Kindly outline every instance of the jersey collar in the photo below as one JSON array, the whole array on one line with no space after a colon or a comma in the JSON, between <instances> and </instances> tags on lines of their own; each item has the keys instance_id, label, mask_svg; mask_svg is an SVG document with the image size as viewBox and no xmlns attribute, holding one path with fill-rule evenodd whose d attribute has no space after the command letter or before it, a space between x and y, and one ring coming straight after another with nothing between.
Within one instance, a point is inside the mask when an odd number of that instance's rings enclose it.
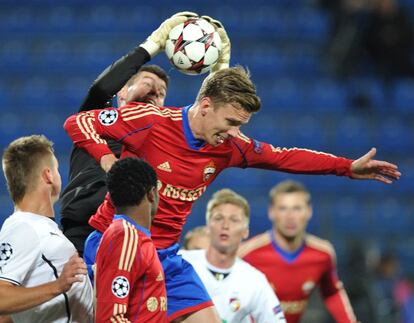
<instances>
[{"instance_id":1,"label":"jersey collar","mask_svg":"<svg viewBox=\"0 0 414 323\"><path fill-rule=\"evenodd\" d=\"M125 215L115 215L113 221L121 219L123 219L129 222L135 226L138 230L142 232L149 237L151 237L151 235L150 230L149 230L146 228L137 224L134 220L129 217Z\"/></svg>"},{"instance_id":2,"label":"jersey collar","mask_svg":"<svg viewBox=\"0 0 414 323\"><path fill-rule=\"evenodd\" d=\"M290 263L297 259L297 258L302 252L305 246L305 245L304 241L301 246L296 250L292 252L287 251L283 249L277 244L273 230L270 230L271 239L272 241L272 245L276 252L280 254L286 261Z\"/></svg>"},{"instance_id":3,"label":"jersey collar","mask_svg":"<svg viewBox=\"0 0 414 323\"><path fill-rule=\"evenodd\" d=\"M193 106L191 105L190 105L183 108L182 111L183 129L187 144L193 149L198 150L205 146L205 141L195 138L192 132L189 124L188 113L189 109Z\"/></svg>"}]
</instances>

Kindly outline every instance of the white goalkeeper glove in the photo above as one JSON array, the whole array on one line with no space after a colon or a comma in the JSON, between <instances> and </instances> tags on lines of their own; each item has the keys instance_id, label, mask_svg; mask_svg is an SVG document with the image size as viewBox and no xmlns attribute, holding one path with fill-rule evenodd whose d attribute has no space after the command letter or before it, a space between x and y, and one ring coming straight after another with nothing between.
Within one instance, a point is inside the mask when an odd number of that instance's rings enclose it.
<instances>
[{"instance_id":1,"label":"white goalkeeper glove","mask_svg":"<svg viewBox=\"0 0 414 323\"><path fill-rule=\"evenodd\" d=\"M168 36L172 28L184 22L190 18L199 18L198 14L193 12L185 11L181 12L175 14L169 18L164 21L141 45L140 43L140 47L144 48L152 58L157 55L160 51L165 49L166 40L168 39Z\"/></svg>"},{"instance_id":2,"label":"white goalkeeper glove","mask_svg":"<svg viewBox=\"0 0 414 323\"><path fill-rule=\"evenodd\" d=\"M220 55L216 64L212 67L211 72L212 73L225 68L228 68L230 63L231 49L231 45L230 40L224 27L220 21L214 19L209 16L202 15L201 17L213 25L218 33L220 37L222 44L222 48L220 52Z\"/></svg>"}]
</instances>

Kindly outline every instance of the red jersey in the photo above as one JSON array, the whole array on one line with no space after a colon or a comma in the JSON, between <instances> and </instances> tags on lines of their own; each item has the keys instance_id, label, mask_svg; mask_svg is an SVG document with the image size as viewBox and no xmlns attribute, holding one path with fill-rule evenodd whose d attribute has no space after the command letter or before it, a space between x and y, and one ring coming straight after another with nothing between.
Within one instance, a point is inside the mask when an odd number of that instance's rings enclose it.
<instances>
[{"instance_id":1,"label":"red jersey","mask_svg":"<svg viewBox=\"0 0 414 323\"><path fill-rule=\"evenodd\" d=\"M293 253L287 253L277 245L272 232L266 232L251 239L242 245L238 253L246 261L265 274L267 278L281 302L282 308L288 323L298 323L304 311L311 293L318 284L326 306L337 322L342 323L356 322L355 316L341 282L337 279L336 266L336 257L332 245L327 241L308 234L301 248Z\"/></svg>"},{"instance_id":2,"label":"red jersey","mask_svg":"<svg viewBox=\"0 0 414 323\"><path fill-rule=\"evenodd\" d=\"M315 174L333 174L350 177L351 160L324 153L295 148L290 149L282 148L248 138L241 133L236 137L228 140L216 147L194 138L188 123L188 111L190 107L178 108L157 107L149 104L135 102L118 109L113 108L83 112L69 117L66 121L64 127L75 144L84 149L99 162L103 155L112 154L106 143L105 138L112 138L123 144L121 157L136 156L145 159L157 172L160 197L159 207L151 229L152 237L157 248L166 248L179 240L186 217L190 214L192 205L205 191L222 170L231 167L251 167L276 170L294 173ZM108 194L106 199L88 223L96 229L102 232L110 225L114 212Z\"/></svg>"},{"instance_id":3,"label":"red jersey","mask_svg":"<svg viewBox=\"0 0 414 323\"><path fill-rule=\"evenodd\" d=\"M123 215L116 215L114 221L104 233L97 253L96 262L95 284L96 290L96 322L167 322L167 300L163 269L148 230L138 225L131 219Z\"/></svg>"}]
</instances>

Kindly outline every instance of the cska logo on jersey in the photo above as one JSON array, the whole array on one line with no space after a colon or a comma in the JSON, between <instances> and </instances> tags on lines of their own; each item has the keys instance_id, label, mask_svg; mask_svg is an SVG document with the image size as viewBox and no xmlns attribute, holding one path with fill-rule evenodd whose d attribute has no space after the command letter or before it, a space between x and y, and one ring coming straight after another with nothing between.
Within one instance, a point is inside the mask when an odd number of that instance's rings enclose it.
<instances>
[{"instance_id":1,"label":"cska logo on jersey","mask_svg":"<svg viewBox=\"0 0 414 323\"><path fill-rule=\"evenodd\" d=\"M216 166L214 162L215 161L211 161L204 167L203 174L203 181L206 182L210 179L210 178L216 171Z\"/></svg>"},{"instance_id":2,"label":"cska logo on jersey","mask_svg":"<svg viewBox=\"0 0 414 323\"><path fill-rule=\"evenodd\" d=\"M233 312L237 312L240 309L241 305L240 300L237 298L230 298L229 303L230 307Z\"/></svg>"},{"instance_id":3,"label":"cska logo on jersey","mask_svg":"<svg viewBox=\"0 0 414 323\"><path fill-rule=\"evenodd\" d=\"M315 287L315 283L313 281L309 280L305 282L304 283L302 286L302 291L306 294L310 294L314 288Z\"/></svg>"}]
</instances>

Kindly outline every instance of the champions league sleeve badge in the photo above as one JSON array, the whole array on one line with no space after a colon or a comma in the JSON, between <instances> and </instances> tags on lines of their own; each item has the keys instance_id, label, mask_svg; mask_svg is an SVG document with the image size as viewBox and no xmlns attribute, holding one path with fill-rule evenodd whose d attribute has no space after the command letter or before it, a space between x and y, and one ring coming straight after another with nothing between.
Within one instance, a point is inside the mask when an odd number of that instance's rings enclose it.
<instances>
[{"instance_id":1,"label":"champions league sleeve badge","mask_svg":"<svg viewBox=\"0 0 414 323\"><path fill-rule=\"evenodd\" d=\"M118 117L118 112L116 109L113 109L109 110L103 110L99 113L98 118L101 124L105 126L109 126L114 124L117 121Z\"/></svg>"},{"instance_id":2,"label":"champions league sleeve badge","mask_svg":"<svg viewBox=\"0 0 414 323\"><path fill-rule=\"evenodd\" d=\"M127 278L123 276L117 276L112 282L112 292L116 297L120 298L124 298L128 296L130 288L130 286L129 282Z\"/></svg>"},{"instance_id":3,"label":"champions league sleeve badge","mask_svg":"<svg viewBox=\"0 0 414 323\"><path fill-rule=\"evenodd\" d=\"M0 270L1 272L1 268L9 261L13 254L13 250L10 244L8 243L1 243L0 246Z\"/></svg>"}]
</instances>

